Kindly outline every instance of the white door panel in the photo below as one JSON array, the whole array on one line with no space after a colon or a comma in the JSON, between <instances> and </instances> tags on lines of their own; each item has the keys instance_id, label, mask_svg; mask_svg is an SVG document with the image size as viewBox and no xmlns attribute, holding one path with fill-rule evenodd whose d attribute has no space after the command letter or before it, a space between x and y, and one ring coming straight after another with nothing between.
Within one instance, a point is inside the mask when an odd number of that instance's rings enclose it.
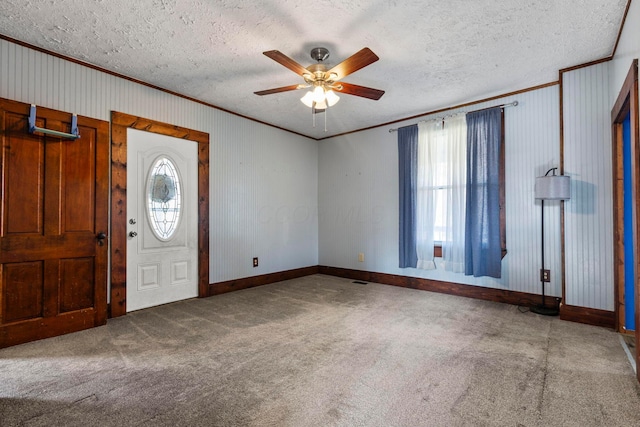
<instances>
[{"instance_id":1,"label":"white door panel","mask_svg":"<svg viewBox=\"0 0 640 427\"><path fill-rule=\"evenodd\" d=\"M127 163L127 211L129 216L127 246L127 312L198 296L197 253L197 168L198 162L197 143L167 136L128 128ZM158 224L154 233L152 222Z\"/></svg>"}]
</instances>

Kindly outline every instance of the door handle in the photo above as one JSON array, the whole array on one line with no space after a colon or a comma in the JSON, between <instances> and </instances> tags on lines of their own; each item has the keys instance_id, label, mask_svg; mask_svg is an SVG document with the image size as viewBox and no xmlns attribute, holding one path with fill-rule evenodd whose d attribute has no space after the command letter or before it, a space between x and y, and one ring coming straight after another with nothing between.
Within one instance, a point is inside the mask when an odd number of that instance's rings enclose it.
<instances>
[{"instance_id":1,"label":"door handle","mask_svg":"<svg viewBox=\"0 0 640 427\"><path fill-rule=\"evenodd\" d=\"M137 232L133 231L129 232L129 237L133 237L132 238L137 236Z\"/></svg>"},{"instance_id":2,"label":"door handle","mask_svg":"<svg viewBox=\"0 0 640 427\"><path fill-rule=\"evenodd\" d=\"M106 233L102 232L99 232L96 236L98 243L99 246L103 246L104 244L104 240L107 238Z\"/></svg>"}]
</instances>

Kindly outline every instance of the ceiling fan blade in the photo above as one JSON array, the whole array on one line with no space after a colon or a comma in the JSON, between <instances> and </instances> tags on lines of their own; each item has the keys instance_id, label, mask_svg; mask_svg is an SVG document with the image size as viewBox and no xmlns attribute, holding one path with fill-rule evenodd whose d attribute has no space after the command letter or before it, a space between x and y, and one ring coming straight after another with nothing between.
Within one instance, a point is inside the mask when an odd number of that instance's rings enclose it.
<instances>
[{"instance_id":1,"label":"ceiling fan blade","mask_svg":"<svg viewBox=\"0 0 640 427\"><path fill-rule=\"evenodd\" d=\"M337 81L354 72L377 61L380 58L368 48L365 47L353 55L327 71L329 74L334 73L338 76L331 80Z\"/></svg>"},{"instance_id":2,"label":"ceiling fan blade","mask_svg":"<svg viewBox=\"0 0 640 427\"><path fill-rule=\"evenodd\" d=\"M254 94L262 96L262 95L266 95L278 93L283 92L300 89L305 87L305 85L301 85L298 84L276 88L261 91L255 92L254 93Z\"/></svg>"},{"instance_id":3,"label":"ceiling fan blade","mask_svg":"<svg viewBox=\"0 0 640 427\"><path fill-rule=\"evenodd\" d=\"M334 88L334 90L343 93L353 95L370 99L377 100L381 98L385 91L362 86L341 82L340 84L341 88Z\"/></svg>"},{"instance_id":4,"label":"ceiling fan blade","mask_svg":"<svg viewBox=\"0 0 640 427\"><path fill-rule=\"evenodd\" d=\"M309 74L309 71L304 67L289 57L280 52L276 50L262 52L264 55L270 58L284 66L299 75L304 76L304 74Z\"/></svg>"}]
</instances>

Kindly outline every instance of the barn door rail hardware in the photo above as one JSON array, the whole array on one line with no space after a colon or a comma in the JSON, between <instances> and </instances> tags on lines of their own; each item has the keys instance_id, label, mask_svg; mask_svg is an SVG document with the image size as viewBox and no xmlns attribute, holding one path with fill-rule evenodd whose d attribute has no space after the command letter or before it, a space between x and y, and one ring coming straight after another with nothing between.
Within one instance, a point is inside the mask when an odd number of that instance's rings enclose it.
<instances>
[{"instance_id":1,"label":"barn door rail hardware","mask_svg":"<svg viewBox=\"0 0 640 427\"><path fill-rule=\"evenodd\" d=\"M37 127L35 123L36 123L36 105L32 104L30 109L29 124L29 132L33 133L37 132L57 136L63 138L76 139L80 138L80 136L77 124L77 114L72 114L71 133L67 133L49 129Z\"/></svg>"}]
</instances>

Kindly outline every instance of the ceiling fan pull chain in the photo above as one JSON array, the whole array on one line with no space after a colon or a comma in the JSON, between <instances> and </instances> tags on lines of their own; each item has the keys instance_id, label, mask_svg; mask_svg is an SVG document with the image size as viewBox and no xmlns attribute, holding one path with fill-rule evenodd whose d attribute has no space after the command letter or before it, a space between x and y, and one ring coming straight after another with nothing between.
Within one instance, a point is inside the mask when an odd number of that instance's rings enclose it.
<instances>
[{"instance_id":1,"label":"ceiling fan pull chain","mask_svg":"<svg viewBox=\"0 0 640 427\"><path fill-rule=\"evenodd\" d=\"M328 109L325 109L324 114L324 122L325 126L324 127L324 131L327 132L327 113Z\"/></svg>"},{"instance_id":2,"label":"ceiling fan pull chain","mask_svg":"<svg viewBox=\"0 0 640 427\"><path fill-rule=\"evenodd\" d=\"M311 109L312 117L313 126L315 129L316 125L316 120L315 115L316 117L315 110L315 102L314 104L314 108Z\"/></svg>"}]
</instances>

